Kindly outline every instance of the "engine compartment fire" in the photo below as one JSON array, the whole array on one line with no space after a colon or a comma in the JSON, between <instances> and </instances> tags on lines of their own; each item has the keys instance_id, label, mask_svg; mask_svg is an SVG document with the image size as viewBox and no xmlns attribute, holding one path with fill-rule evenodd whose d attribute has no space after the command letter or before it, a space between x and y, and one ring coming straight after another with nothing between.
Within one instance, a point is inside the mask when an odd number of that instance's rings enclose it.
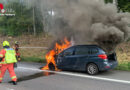
<instances>
[{"instance_id":1,"label":"engine compartment fire","mask_svg":"<svg viewBox=\"0 0 130 90\"><path fill-rule=\"evenodd\" d=\"M55 59L56 55L57 55L65 49L71 46L72 45L71 42L72 41L70 41L65 37L63 41L59 42L62 44L60 44L57 42L56 41L55 47L46 54L45 59L46 57L46 62L47 62L46 66L43 67L42 70L49 70L49 64L53 64L55 68L55 71L58 71L58 67L57 69Z\"/></svg>"}]
</instances>

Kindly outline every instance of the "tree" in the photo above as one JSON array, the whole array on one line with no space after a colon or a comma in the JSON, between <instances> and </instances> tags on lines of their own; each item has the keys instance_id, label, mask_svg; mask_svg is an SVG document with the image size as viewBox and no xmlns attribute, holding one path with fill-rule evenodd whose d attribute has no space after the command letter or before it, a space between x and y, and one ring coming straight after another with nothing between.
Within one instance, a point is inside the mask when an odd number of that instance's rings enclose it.
<instances>
[{"instance_id":1,"label":"tree","mask_svg":"<svg viewBox=\"0 0 130 90\"><path fill-rule=\"evenodd\" d=\"M118 6L119 10L120 10L124 12L130 12L130 0L118 0Z\"/></svg>"},{"instance_id":2,"label":"tree","mask_svg":"<svg viewBox=\"0 0 130 90\"><path fill-rule=\"evenodd\" d=\"M4 35L15 36L22 35L20 34L27 33L32 34L34 32L36 36L36 33L39 33L43 31L42 28L43 30L43 24L41 24L42 22L41 20L43 19L39 19L39 16L41 12L37 10L37 7L33 6L32 7L28 7L25 3L16 1L15 0L10 2L9 1L6 5L6 8L12 8L15 12L16 16L12 17L6 16L0 17L0 33ZM35 32L34 29L34 25L35 27Z\"/></svg>"}]
</instances>

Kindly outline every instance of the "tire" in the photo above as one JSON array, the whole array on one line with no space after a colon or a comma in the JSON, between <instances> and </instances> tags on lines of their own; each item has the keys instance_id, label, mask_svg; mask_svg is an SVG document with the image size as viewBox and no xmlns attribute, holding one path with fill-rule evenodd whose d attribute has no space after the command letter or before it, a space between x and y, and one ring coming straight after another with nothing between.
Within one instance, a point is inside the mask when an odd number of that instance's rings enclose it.
<instances>
[{"instance_id":1,"label":"tire","mask_svg":"<svg viewBox=\"0 0 130 90\"><path fill-rule=\"evenodd\" d=\"M49 69L53 71L55 70L55 66L51 63L49 65Z\"/></svg>"},{"instance_id":2,"label":"tire","mask_svg":"<svg viewBox=\"0 0 130 90\"><path fill-rule=\"evenodd\" d=\"M99 70L96 64L92 63L91 63L87 65L87 73L91 75L95 75L98 74Z\"/></svg>"}]
</instances>

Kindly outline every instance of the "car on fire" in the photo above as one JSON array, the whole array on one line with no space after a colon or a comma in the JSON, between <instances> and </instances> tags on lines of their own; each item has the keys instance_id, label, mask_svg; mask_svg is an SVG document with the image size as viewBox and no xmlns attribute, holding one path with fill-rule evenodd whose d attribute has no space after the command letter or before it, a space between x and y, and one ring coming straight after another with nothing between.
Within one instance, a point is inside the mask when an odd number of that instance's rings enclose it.
<instances>
[{"instance_id":1,"label":"car on fire","mask_svg":"<svg viewBox=\"0 0 130 90\"><path fill-rule=\"evenodd\" d=\"M56 60L56 64L59 69L64 70L71 70L82 71L86 71L88 74L93 75L98 74L99 71L105 71L110 70L115 68L118 64L116 56L116 53L114 53L107 55L105 51L103 49L96 45L77 45L66 49L59 54L57 55Z\"/></svg>"}]
</instances>

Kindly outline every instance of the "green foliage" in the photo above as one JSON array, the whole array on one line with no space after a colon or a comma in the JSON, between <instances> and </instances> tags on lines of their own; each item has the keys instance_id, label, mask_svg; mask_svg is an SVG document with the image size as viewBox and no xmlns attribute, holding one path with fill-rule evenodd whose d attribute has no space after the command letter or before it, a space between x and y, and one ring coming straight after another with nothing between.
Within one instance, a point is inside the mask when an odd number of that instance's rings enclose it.
<instances>
[{"instance_id":1,"label":"green foliage","mask_svg":"<svg viewBox=\"0 0 130 90\"><path fill-rule=\"evenodd\" d=\"M23 57L22 55L21 60L21 61L32 62L36 62L43 63L44 62L45 64L46 61L47 60L36 57Z\"/></svg>"},{"instance_id":2,"label":"green foliage","mask_svg":"<svg viewBox=\"0 0 130 90\"><path fill-rule=\"evenodd\" d=\"M130 0L117 0L117 6L120 12L121 11L126 12L130 12ZM113 3L113 0L104 0L106 4L107 3Z\"/></svg>"},{"instance_id":3,"label":"green foliage","mask_svg":"<svg viewBox=\"0 0 130 90\"><path fill-rule=\"evenodd\" d=\"M118 0L118 6L119 10L120 10L124 12L130 12L130 0Z\"/></svg>"},{"instance_id":4,"label":"green foliage","mask_svg":"<svg viewBox=\"0 0 130 90\"><path fill-rule=\"evenodd\" d=\"M116 69L117 70L121 70L130 71L130 62L122 62L121 65L120 63Z\"/></svg>"},{"instance_id":5,"label":"green foliage","mask_svg":"<svg viewBox=\"0 0 130 90\"><path fill-rule=\"evenodd\" d=\"M122 9L124 12L130 12L130 2L126 4Z\"/></svg>"},{"instance_id":6,"label":"green foliage","mask_svg":"<svg viewBox=\"0 0 130 90\"><path fill-rule=\"evenodd\" d=\"M42 28L43 30L42 17L39 15L41 15L41 12L36 9L38 8L34 7L28 7L23 3L17 2L14 0L14 2L10 2L6 4L6 8L12 8L15 12L16 15L11 17L9 16L0 16L0 33L3 35L13 36L17 36L25 33L32 34L33 32L33 28L34 26L33 21L34 23L33 16L33 10L34 8L36 12L37 11L34 16L36 29L36 33L39 33L43 31ZM39 18L40 17L40 20Z\"/></svg>"},{"instance_id":7,"label":"green foliage","mask_svg":"<svg viewBox=\"0 0 130 90\"><path fill-rule=\"evenodd\" d=\"M51 24L46 21L52 18L48 16L50 15L45 14L43 18L43 16L41 10L38 5L29 6L20 0L21 1L17 0L8 0L8 2L4 3L5 8L12 8L15 12L16 16L12 17L6 16L0 16L0 34L4 35L13 36L17 36L23 34L33 34L35 29L34 28L35 25L36 29L36 34L43 32L44 32L44 25L48 26ZM117 0L118 2L118 7L119 11L128 12L130 12L130 0ZM106 3L111 3L114 1L112 0L105 0ZM33 15L33 11L35 11L34 13ZM43 20L44 17L44 22ZM38 1L40 0L36 0ZM45 11L47 11L46 9Z\"/></svg>"}]
</instances>

